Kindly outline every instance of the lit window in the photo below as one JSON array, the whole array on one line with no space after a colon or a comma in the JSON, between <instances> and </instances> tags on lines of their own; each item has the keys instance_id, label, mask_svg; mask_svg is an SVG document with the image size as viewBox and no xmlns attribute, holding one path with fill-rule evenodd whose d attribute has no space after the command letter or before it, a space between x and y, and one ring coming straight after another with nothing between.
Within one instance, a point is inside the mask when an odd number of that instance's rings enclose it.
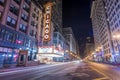
<instances>
[{"instance_id":1,"label":"lit window","mask_svg":"<svg viewBox=\"0 0 120 80\"><path fill-rule=\"evenodd\" d=\"M25 3L23 6L23 9L28 12L29 12L30 9L29 8Z\"/></svg>"},{"instance_id":2,"label":"lit window","mask_svg":"<svg viewBox=\"0 0 120 80\"><path fill-rule=\"evenodd\" d=\"M7 17L7 21L10 22L11 21L11 17Z\"/></svg>"},{"instance_id":3,"label":"lit window","mask_svg":"<svg viewBox=\"0 0 120 80\"><path fill-rule=\"evenodd\" d=\"M23 30L26 30L26 26L23 26Z\"/></svg>"},{"instance_id":4,"label":"lit window","mask_svg":"<svg viewBox=\"0 0 120 80\"><path fill-rule=\"evenodd\" d=\"M14 20L13 19L11 23L14 24L17 22Z\"/></svg>"},{"instance_id":5,"label":"lit window","mask_svg":"<svg viewBox=\"0 0 120 80\"><path fill-rule=\"evenodd\" d=\"M27 22L28 20L28 16L26 16L26 15L22 13L21 18L22 19Z\"/></svg>"},{"instance_id":6,"label":"lit window","mask_svg":"<svg viewBox=\"0 0 120 80\"><path fill-rule=\"evenodd\" d=\"M26 32L27 30L27 26L23 25L25 24L20 24L19 30L23 32Z\"/></svg>"},{"instance_id":7,"label":"lit window","mask_svg":"<svg viewBox=\"0 0 120 80\"><path fill-rule=\"evenodd\" d=\"M20 28L22 28L22 24L20 24Z\"/></svg>"},{"instance_id":8,"label":"lit window","mask_svg":"<svg viewBox=\"0 0 120 80\"><path fill-rule=\"evenodd\" d=\"M6 24L7 22L7 26L8 25L15 28L16 26L16 20L8 16L7 19Z\"/></svg>"}]
</instances>

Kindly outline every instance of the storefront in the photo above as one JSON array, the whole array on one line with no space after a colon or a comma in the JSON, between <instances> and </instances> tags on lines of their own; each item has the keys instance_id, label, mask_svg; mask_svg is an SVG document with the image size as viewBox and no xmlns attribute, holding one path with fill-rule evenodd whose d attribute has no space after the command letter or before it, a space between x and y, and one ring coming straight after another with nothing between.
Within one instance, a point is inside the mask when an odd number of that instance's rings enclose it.
<instances>
[{"instance_id":1,"label":"storefront","mask_svg":"<svg viewBox=\"0 0 120 80\"><path fill-rule=\"evenodd\" d=\"M5 26L0 24L0 67L8 67L14 65L16 66L18 62L19 52L22 50L28 50L28 56L26 58L29 60L27 61L31 61L35 59L36 59L37 49L37 40L33 38L19 32L13 30Z\"/></svg>"},{"instance_id":2,"label":"storefront","mask_svg":"<svg viewBox=\"0 0 120 80\"><path fill-rule=\"evenodd\" d=\"M7 67L9 67L11 65L17 65L18 56L19 50L15 49L8 48L2 47L0 47L0 67L4 67L2 66Z\"/></svg>"}]
</instances>

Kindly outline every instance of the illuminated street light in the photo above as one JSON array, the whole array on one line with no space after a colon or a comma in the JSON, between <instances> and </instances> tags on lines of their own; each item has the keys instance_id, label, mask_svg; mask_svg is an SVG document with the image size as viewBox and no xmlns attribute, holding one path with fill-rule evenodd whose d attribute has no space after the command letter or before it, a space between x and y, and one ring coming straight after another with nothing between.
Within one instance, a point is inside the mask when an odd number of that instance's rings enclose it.
<instances>
[{"instance_id":1,"label":"illuminated street light","mask_svg":"<svg viewBox=\"0 0 120 80\"><path fill-rule=\"evenodd\" d=\"M120 35L113 35L114 40L115 38L118 39L120 38Z\"/></svg>"},{"instance_id":2,"label":"illuminated street light","mask_svg":"<svg viewBox=\"0 0 120 80\"><path fill-rule=\"evenodd\" d=\"M113 35L113 39L114 38L117 36Z\"/></svg>"},{"instance_id":3,"label":"illuminated street light","mask_svg":"<svg viewBox=\"0 0 120 80\"><path fill-rule=\"evenodd\" d=\"M99 51L97 48L96 51Z\"/></svg>"},{"instance_id":4,"label":"illuminated street light","mask_svg":"<svg viewBox=\"0 0 120 80\"><path fill-rule=\"evenodd\" d=\"M69 52L67 49L65 52Z\"/></svg>"},{"instance_id":5,"label":"illuminated street light","mask_svg":"<svg viewBox=\"0 0 120 80\"><path fill-rule=\"evenodd\" d=\"M100 49L102 49L102 47L97 48Z\"/></svg>"},{"instance_id":6,"label":"illuminated street light","mask_svg":"<svg viewBox=\"0 0 120 80\"><path fill-rule=\"evenodd\" d=\"M94 52L91 53L94 55Z\"/></svg>"},{"instance_id":7,"label":"illuminated street light","mask_svg":"<svg viewBox=\"0 0 120 80\"><path fill-rule=\"evenodd\" d=\"M120 38L120 35L115 36L118 38Z\"/></svg>"}]
</instances>

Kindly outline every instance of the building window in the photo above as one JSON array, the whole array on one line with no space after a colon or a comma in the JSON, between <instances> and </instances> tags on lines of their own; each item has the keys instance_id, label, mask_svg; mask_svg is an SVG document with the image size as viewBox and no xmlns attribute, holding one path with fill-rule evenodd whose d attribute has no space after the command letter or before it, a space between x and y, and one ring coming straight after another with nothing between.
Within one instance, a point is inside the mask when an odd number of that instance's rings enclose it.
<instances>
[{"instance_id":1,"label":"building window","mask_svg":"<svg viewBox=\"0 0 120 80\"><path fill-rule=\"evenodd\" d=\"M57 38L57 33L54 33L54 38Z\"/></svg>"},{"instance_id":2,"label":"building window","mask_svg":"<svg viewBox=\"0 0 120 80\"><path fill-rule=\"evenodd\" d=\"M0 40L4 40L5 30L5 29L0 28Z\"/></svg>"},{"instance_id":3,"label":"building window","mask_svg":"<svg viewBox=\"0 0 120 80\"><path fill-rule=\"evenodd\" d=\"M8 25L15 28L16 26L16 20L8 16L7 19L7 25Z\"/></svg>"},{"instance_id":4,"label":"building window","mask_svg":"<svg viewBox=\"0 0 120 80\"><path fill-rule=\"evenodd\" d=\"M31 25L34 26L35 24L35 22L33 21L31 21Z\"/></svg>"},{"instance_id":5,"label":"building window","mask_svg":"<svg viewBox=\"0 0 120 80\"><path fill-rule=\"evenodd\" d=\"M21 2L21 0L13 0L18 4L22 3Z\"/></svg>"},{"instance_id":6,"label":"building window","mask_svg":"<svg viewBox=\"0 0 120 80\"><path fill-rule=\"evenodd\" d=\"M19 10L14 6L12 5L10 5L10 9L9 10L16 15L18 15Z\"/></svg>"},{"instance_id":7,"label":"building window","mask_svg":"<svg viewBox=\"0 0 120 80\"><path fill-rule=\"evenodd\" d=\"M32 17L35 18L36 17L35 13L32 13Z\"/></svg>"},{"instance_id":8,"label":"building window","mask_svg":"<svg viewBox=\"0 0 120 80\"><path fill-rule=\"evenodd\" d=\"M38 29L38 24L35 25L36 29Z\"/></svg>"},{"instance_id":9,"label":"building window","mask_svg":"<svg viewBox=\"0 0 120 80\"><path fill-rule=\"evenodd\" d=\"M39 17L37 15L36 19L38 22Z\"/></svg>"},{"instance_id":10,"label":"building window","mask_svg":"<svg viewBox=\"0 0 120 80\"><path fill-rule=\"evenodd\" d=\"M35 26L37 30L38 27L38 25L39 24L35 23L35 21L31 21L31 24L34 28Z\"/></svg>"},{"instance_id":11,"label":"building window","mask_svg":"<svg viewBox=\"0 0 120 80\"><path fill-rule=\"evenodd\" d=\"M22 13L21 18L22 19L27 22L28 20L28 16L26 16L26 15Z\"/></svg>"},{"instance_id":12,"label":"building window","mask_svg":"<svg viewBox=\"0 0 120 80\"><path fill-rule=\"evenodd\" d=\"M31 37L32 36L34 36L34 31L32 29L30 32Z\"/></svg>"},{"instance_id":13,"label":"building window","mask_svg":"<svg viewBox=\"0 0 120 80\"><path fill-rule=\"evenodd\" d=\"M36 10L36 6L34 9L35 13L37 9Z\"/></svg>"},{"instance_id":14,"label":"building window","mask_svg":"<svg viewBox=\"0 0 120 80\"><path fill-rule=\"evenodd\" d=\"M27 26L23 25L25 24L20 24L19 30L26 33L27 29Z\"/></svg>"},{"instance_id":15,"label":"building window","mask_svg":"<svg viewBox=\"0 0 120 80\"><path fill-rule=\"evenodd\" d=\"M28 12L29 12L30 9L28 8L30 7L25 4L23 6L23 8L24 10Z\"/></svg>"},{"instance_id":16,"label":"building window","mask_svg":"<svg viewBox=\"0 0 120 80\"><path fill-rule=\"evenodd\" d=\"M35 6L34 10L38 15L39 13L39 11Z\"/></svg>"},{"instance_id":17,"label":"building window","mask_svg":"<svg viewBox=\"0 0 120 80\"><path fill-rule=\"evenodd\" d=\"M5 2L5 0L0 0L0 5L2 5L3 6Z\"/></svg>"},{"instance_id":18,"label":"building window","mask_svg":"<svg viewBox=\"0 0 120 80\"><path fill-rule=\"evenodd\" d=\"M14 34L7 31L6 32L5 37L6 35L6 40L10 42L14 42L14 35L13 37Z\"/></svg>"},{"instance_id":19,"label":"building window","mask_svg":"<svg viewBox=\"0 0 120 80\"><path fill-rule=\"evenodd\" d=\"M25 1L29 6L31 1L31 0L25 0Z\"/></svg>"}]
</instances>

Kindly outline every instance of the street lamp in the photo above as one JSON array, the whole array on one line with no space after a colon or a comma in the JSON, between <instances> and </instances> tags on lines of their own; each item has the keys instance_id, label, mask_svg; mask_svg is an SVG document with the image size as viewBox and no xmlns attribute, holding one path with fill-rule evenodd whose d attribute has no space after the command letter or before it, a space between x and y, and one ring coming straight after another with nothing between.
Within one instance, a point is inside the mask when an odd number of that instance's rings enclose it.
<instances>
[{"instance_id":1,"label":"street lamp","mask_svg":"<svg viewBox=\"0 0 120 80\"><path fill-rule=\"evenodd\" d=\"M70 50L65 50L66 53L70 52L68 51Z\"/></svg>"}]
</instances>

